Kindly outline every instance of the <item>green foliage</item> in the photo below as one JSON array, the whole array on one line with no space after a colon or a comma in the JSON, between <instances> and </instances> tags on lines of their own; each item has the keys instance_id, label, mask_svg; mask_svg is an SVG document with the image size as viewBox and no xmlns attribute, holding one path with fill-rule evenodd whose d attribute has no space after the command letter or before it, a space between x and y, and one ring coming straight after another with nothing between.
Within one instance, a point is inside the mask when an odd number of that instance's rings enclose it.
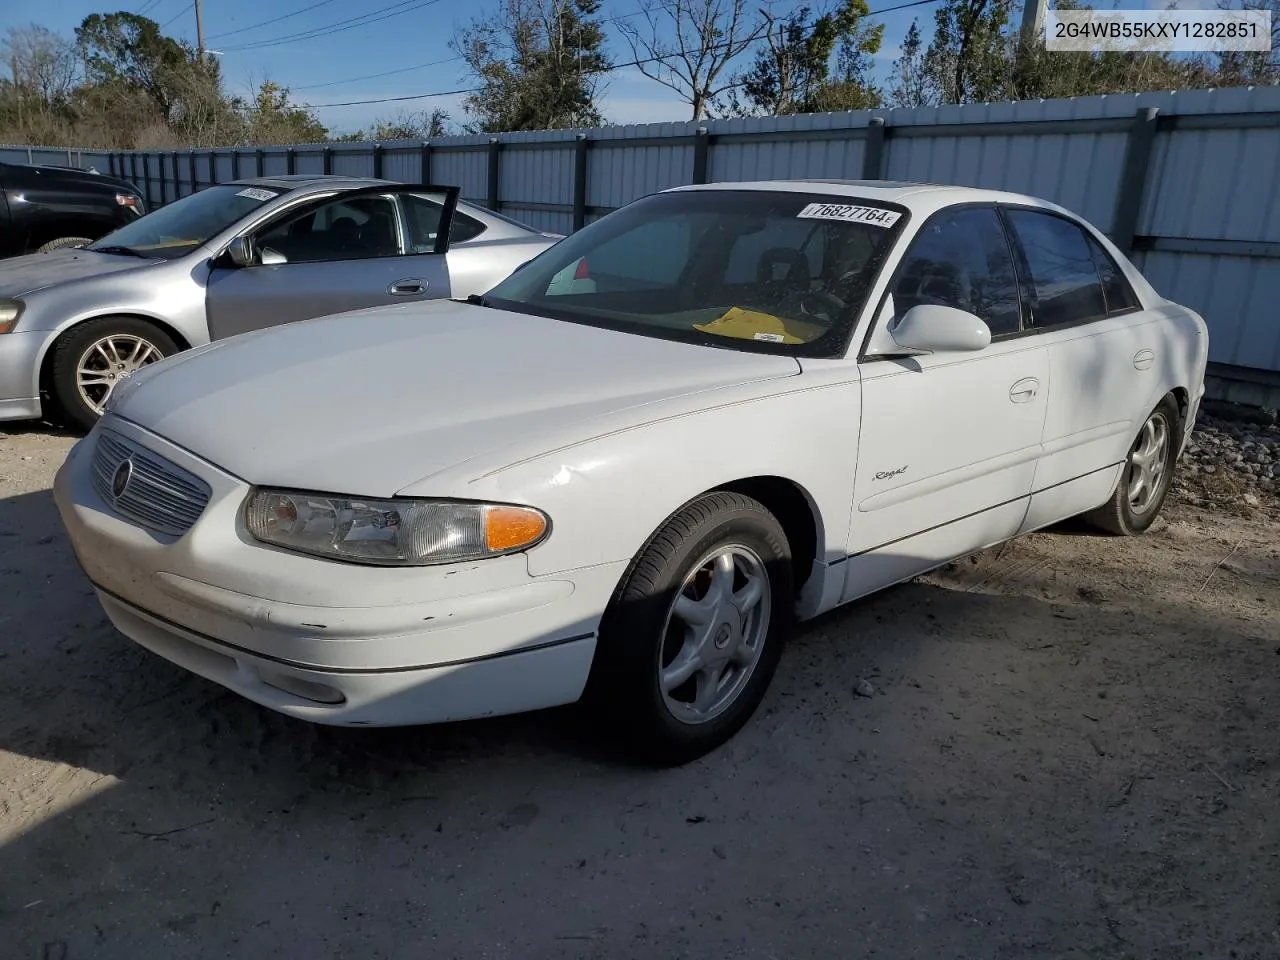
<instances>
[{"instance_id":1,"label":"green foliage","mask_svg":"<svg viewBox=\"0 0 1280 960\"><path fill-rule=\"evenodd\" d=\"M310 111L290 104L288 90L268 80L247 98L229 96L224 90L217 59L201 56L190 46L164 34L154 20L127 12L88 15L76 30L74 43L38 26L10 28L3 46L15 80L0 86L0 139L16 142L117 149L144 149L313 142L328 140L328 132Z\"/></svg>"},{"instance_id":2,"label":"green foliage","mask_svg":"<svg viewBox=\"0 0 1280 960\"><path fill-rule=\"evenodd\" d=\"M741 99L731 111L776 115L858 109L879 106L880 96L867 76L872 57L880 50L884 26L864 23L869 11L865 0L844 0L843 6L810 20L810 7L800 7L784 18L775 17L768 11L761 12L767 23L762 46L757 48L751 67L738 78L741 88Z\"/></svg>"},{"instance_id":3,"label":"green foliage","mask_svg":"<svg viewBox=\"0 0 1280 960\"><path fill-rule=\"evenodd\" d=\"M455 35L451 46L464 59L471 74L481 86L464 100L473 131L492 132L570 128L603 124L597 101L602 77L610 65L603 49L605 36L598 18L600 0L502 0L496 12L478 18Z\"/></svg>"}]
</instances>

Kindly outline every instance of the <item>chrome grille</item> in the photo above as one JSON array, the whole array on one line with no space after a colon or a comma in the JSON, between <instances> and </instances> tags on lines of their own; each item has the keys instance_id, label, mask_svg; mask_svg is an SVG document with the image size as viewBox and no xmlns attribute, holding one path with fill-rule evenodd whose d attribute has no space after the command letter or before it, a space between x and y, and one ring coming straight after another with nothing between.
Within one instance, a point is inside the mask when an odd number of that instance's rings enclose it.
<instances>
[{"instance_id":1,"label":"chrome grille","mask_svg":"<svg viewBox=\"0 0 1280 960\"><path fill-rule=\"evenodd\" d=\"M201 479L164 458L111 431L101 430L96 441L92 464L94 485L100 497L118 513L150 529L176 536L184 534L199 518L211 496L211 488ZM127 460L132 464L122 491L118 495L113 489L119 469Z\"/></svg>"}]
</instances>

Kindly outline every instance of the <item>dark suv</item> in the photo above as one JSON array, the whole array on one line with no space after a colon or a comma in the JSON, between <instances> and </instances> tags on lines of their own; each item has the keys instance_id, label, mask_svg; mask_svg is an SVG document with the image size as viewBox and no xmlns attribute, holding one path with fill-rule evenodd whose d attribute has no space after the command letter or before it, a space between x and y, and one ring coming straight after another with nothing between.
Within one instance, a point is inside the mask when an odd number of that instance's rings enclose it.
<instances>
[{"instance_id":1,"label":"dark suv","mask_svg":"<svg viewBox=\"0 0 1280 960\"><path fill-rule=\"evenodd\" d=\"M91 242L145 214L143 198L137 188L127 181L70 167L0 163L0 258Z\"/></svg>"}]
</instances>

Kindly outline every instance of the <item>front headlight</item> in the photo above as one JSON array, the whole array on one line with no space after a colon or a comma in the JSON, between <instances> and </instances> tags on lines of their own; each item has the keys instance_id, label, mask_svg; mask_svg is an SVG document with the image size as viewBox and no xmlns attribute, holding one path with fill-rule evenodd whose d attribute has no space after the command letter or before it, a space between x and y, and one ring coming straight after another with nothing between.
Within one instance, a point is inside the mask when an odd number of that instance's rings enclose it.
<instances>
[{"instance_id":1,"label":"front headlight","mask_svg":"<svg viewBox=\"0 0 1280 960\"><path fill-rule=\"evenodd\" d=\"M522 551L539 543L549 531L549 519L540 511L526 506L436 500L344 498L293 491L262 489L253 491L246 504L245 519L249 534L264 543L335 560L381 565L427 565L475 560Z\"/></svg>"},{"instance_id":2,"label":"front headlight","mask_svg":"<svg viewBox=\"0 0 1280 960\"><path fill-rule=\"evenodd\" d=\"M0 301L0 334L8 333L15 327L24 307L24 303L20 300L4 299Z\"/></svg>"}]
</instances>

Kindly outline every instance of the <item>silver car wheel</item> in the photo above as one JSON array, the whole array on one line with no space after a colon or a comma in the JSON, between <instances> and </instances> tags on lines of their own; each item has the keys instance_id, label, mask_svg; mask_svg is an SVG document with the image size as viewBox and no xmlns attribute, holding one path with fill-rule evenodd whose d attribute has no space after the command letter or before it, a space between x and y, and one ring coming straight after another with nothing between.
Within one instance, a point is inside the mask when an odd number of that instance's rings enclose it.
<instances>
[{"instance_id":1,"label":"silver car wheel","mask_svg":"<svg viewBox=\"0 0 1280 960\"><path fill-rule=\"evenodd\" d=\"M772 593L768 572L759 555L749 547L734 544L717 547L692 566L667 614L658 669L659 688L666 708L676 720L692 725L708 723L724 712L740 696L760 658L769 632Z\"/></svg>"},{"instance_id":2,"label":"silver car wheel","mask_svg":"<svg viewBox=\"0 0 1280 960\"><path fill-rule=\"evenodd\" d=\"M76 371L77 388L82 401L95 412L100 415L107 400L118 383L144 366L162 359L164 355L157 346L143 338L132 334L117 334L104 337L90 344L78 360Z\"/></svg>"},{"instance_id":3,"label":"silver car wheel","mask_svg":"<svg viewBox=\"0 0 1280 960\"><path fill-rule=\"evenodd\" d=\"M1144 424L1130 452L1128 462L1128 496L1131 509L1136 514L1142 514L1148 511L1159 495L1167 466L1170 434L1168 421L1162 412L1156 412Z\"/></svg>"}]
</instances>

